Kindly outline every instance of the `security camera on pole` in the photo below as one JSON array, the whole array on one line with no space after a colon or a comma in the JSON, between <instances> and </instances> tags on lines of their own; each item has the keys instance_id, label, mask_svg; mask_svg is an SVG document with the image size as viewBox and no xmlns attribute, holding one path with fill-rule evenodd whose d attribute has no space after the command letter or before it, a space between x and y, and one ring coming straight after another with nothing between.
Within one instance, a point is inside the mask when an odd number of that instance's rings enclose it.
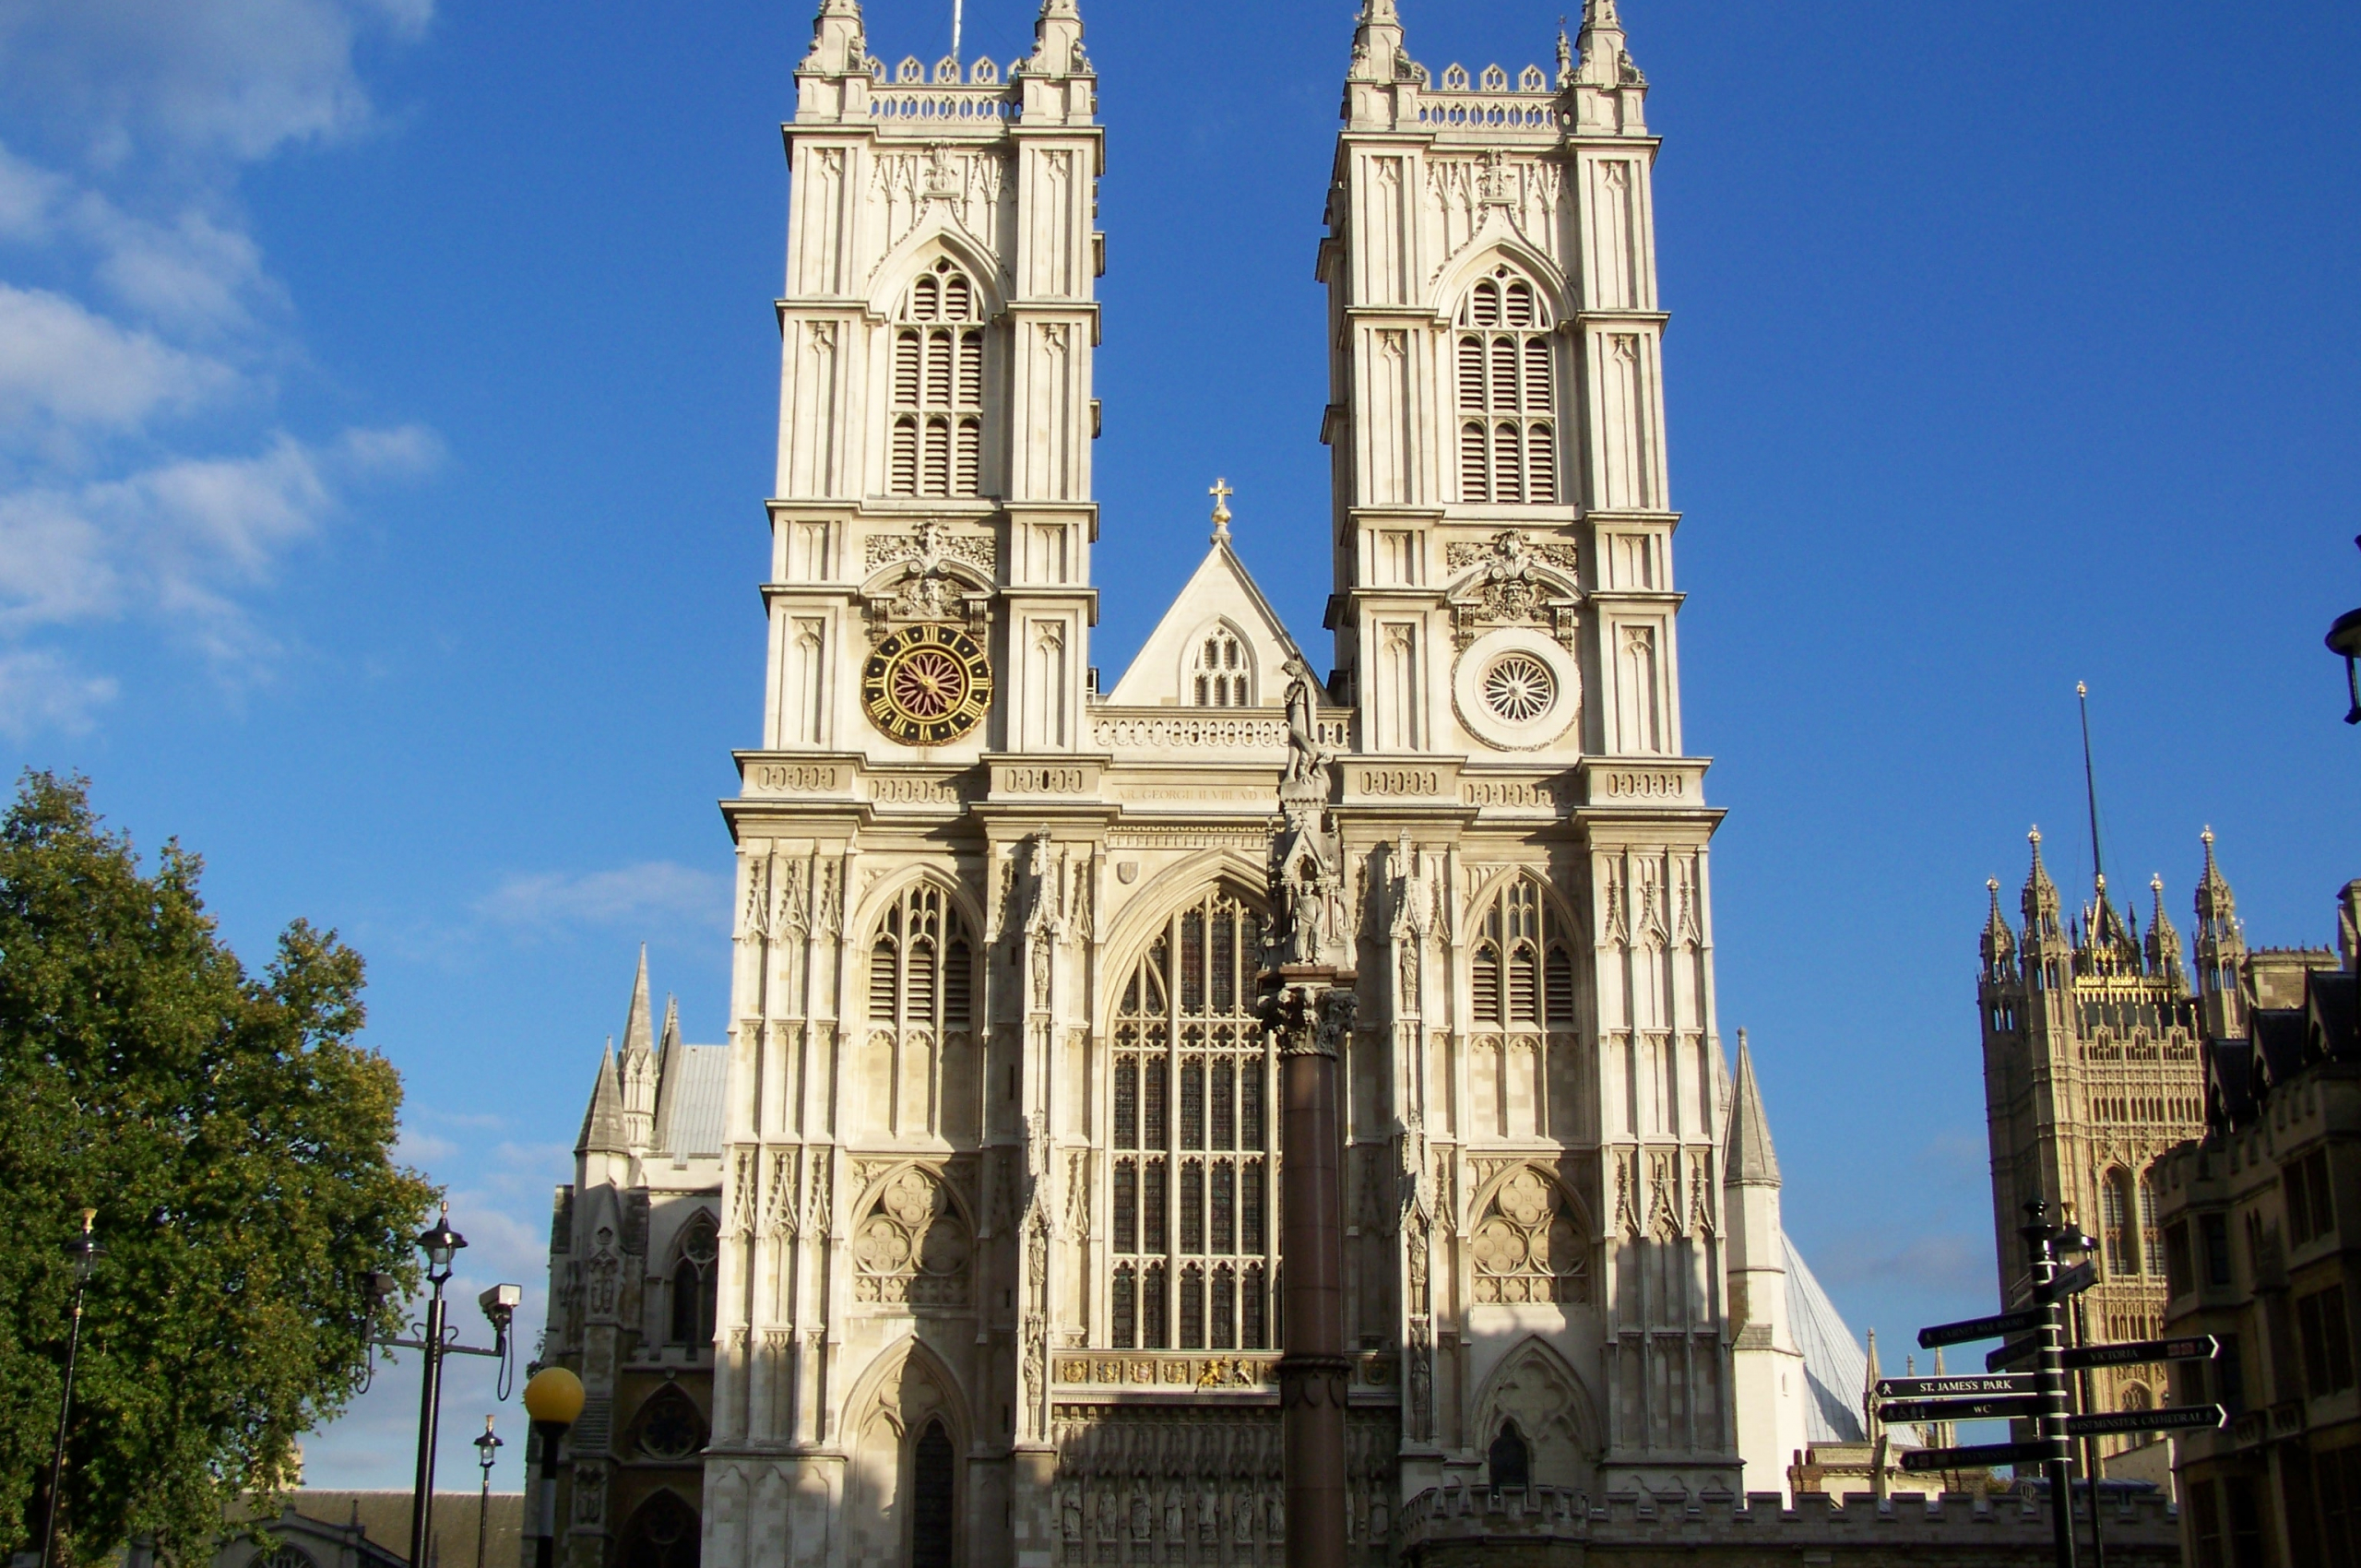
<instances>
[{"instance_id":1,"label":"security camera on pole","mask_svg":"<svg viewBox=\"0 0 2361 1568\"><path fill-rule=\"evenodd\" d=\"M514 1367L509 1330L522 1297L521 1286L499 1283L480 1293L479 1305L496 1332L492 1348L469 1347L456 1342L457 1330L447 1326L445 1288L453 1276L456 1253L469 1243L449 1226L446 1208L433 1226L416 1239L426 1259L431 1293L426 1313L413 1337L374 1338L376 1318L396 1287L392 1277L375 1272L368 1276L370 1338L363 1347L365 1357L377 1346L419 1349L423 1353L420 1424L409 1557L413 1568L426 1568L432 1538L433 1500L444 1360L453 1354L490 1357L501 1362L496 1395L504 1402L512 1390Z\"/></svg>"}]
</instances>

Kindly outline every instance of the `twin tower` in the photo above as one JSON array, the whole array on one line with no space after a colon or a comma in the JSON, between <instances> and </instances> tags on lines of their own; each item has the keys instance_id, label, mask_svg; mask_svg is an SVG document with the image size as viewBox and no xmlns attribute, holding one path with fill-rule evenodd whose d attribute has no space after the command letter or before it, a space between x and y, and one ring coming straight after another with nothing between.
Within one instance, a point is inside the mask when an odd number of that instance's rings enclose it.
<instances>
[{"instance_id":1,"label":"twin tower","mask_svg":"<svg viewBox=\"0 0 2361 1568\"><path fill-rule=\"evenodd\" d=\"M1281 1562L1276 1061L1253 1012L1269 845L1290 737L1330 754L1359 1004L1342 1073L1352 1536L1357 1562L1391 1562L1423 1494L1469 1485L1675 1498L1780 1486L1822 1399L1855 1396L1797 1352L1769 1133L1746 1061L1731 1079L1714 1018L1703 764L1682 748L1645 94L1611 0L1594 0L1549 68L1431 71L1410 57L1393 0L1366 0L1352 42L1318 272L1328 291L1334 503L1333 540L1332 659L1311 659L1237 561L1220 507L1206 554L1121 680L1102 691L1093 668L1097 227L1099 90L1074 0L1045 0L1029 55L1006 63L875 58L857 0L825 0L795 90L764 726L725 813L740 852L730 1042L714 1098L712 1149L597 1149L568 1193L549 1345L590 1384L610 1452L576 1465L570 1557L623 1561L694 1513L709 1568L999 1568ZM634 1410L691 1390L694 1452L633 1449ZM1113 517L1111 537L1140 540L1170 518Z\"/></svg>"}]
</instances>

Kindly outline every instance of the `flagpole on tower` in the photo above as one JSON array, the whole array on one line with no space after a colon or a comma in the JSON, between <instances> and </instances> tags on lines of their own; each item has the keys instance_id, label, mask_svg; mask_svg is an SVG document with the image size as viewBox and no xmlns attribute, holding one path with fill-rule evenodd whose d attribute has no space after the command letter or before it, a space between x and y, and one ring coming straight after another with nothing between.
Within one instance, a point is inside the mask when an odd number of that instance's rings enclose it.
<instances>
[{"instance_id":1,"label":"flagpole on tower","mask_svg":"<svg viewBox=\"0 0 2361 1568\"><path fill-rule=\"evenodd\" d=\"M964 0L954 0L954 26L951 53L955 59L960 58L964 4Z\"/></svg>"}]
</instances>

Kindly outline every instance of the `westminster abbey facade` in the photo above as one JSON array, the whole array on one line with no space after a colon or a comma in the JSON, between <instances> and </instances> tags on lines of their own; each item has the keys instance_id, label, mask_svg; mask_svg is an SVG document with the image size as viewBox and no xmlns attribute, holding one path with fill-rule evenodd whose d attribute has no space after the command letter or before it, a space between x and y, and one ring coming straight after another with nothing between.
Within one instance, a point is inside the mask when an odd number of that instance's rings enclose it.
<instances>
[{"instance_id":1,"label":"westminster abbey facade","mask_svg":"<svg viewBox=\"0 0 2361 1568\"><path fill-rule=\"evenodd\" d=\"M1314 664L1232 553L1223 486L1204 559L1126 673L1102 692L1092 670L1097 209L1104 137L1076 0L1044 0L1031 53L1009 65L875 58L857 0L824 0L795 86L764 723L725 811L738 849L732 1022L724 1067L674 1083L662 1051L608 1068L557 1227L548 1356L579 1367L592 1394L564 1511L566 1562L719 1568L1032 1568L1280 1562L1276 1062L1254 1013L1279 778L1295 741L1334 757L1329 814L1347 861L1334 921L1357 954L1358 1018L1342 1063L1352 1541L1357 1562L1390 1561L1413 1502L1448 1487L1520 1486L1668 1500L1783 1488L1791 1456L1858 1403L1797 1348L1776 1164L1750 1063L1729 1071L1714 1012L1706 766L1683 742L1645 90L1611 0L1594 0L1548 67L1430 70L1410 56L1394 0L1367 0L1354 31L1319 271L1329 295L1334 515L1267 525L1325 529L1334 544L1333 658ZM642 1441L648 1400L673 1402L657 1448ZM1145 538L1145 519L1112 517L1109 539Z\"/></svg>"}]
</instances>

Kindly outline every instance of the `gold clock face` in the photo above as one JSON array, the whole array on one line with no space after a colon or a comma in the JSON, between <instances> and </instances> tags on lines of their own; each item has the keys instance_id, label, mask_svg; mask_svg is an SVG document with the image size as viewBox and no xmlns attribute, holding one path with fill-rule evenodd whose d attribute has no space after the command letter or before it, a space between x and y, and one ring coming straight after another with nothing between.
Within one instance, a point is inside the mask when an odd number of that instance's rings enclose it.
<instances>
[{"instance_id":1,"label":"gold clock face","mask_svg":"<svg viewBox=\"0 0 2361 1568\"><path fill-rule=\"evenodd\" d=\"M919 624L894 633L878 644L861 671L861 702L871 720L882 732L910 745L935 745L955 741L971 731L989 710L992 694L992 672L985 651L970 637L953 625Z\"/></svg>"}]
</instances>

